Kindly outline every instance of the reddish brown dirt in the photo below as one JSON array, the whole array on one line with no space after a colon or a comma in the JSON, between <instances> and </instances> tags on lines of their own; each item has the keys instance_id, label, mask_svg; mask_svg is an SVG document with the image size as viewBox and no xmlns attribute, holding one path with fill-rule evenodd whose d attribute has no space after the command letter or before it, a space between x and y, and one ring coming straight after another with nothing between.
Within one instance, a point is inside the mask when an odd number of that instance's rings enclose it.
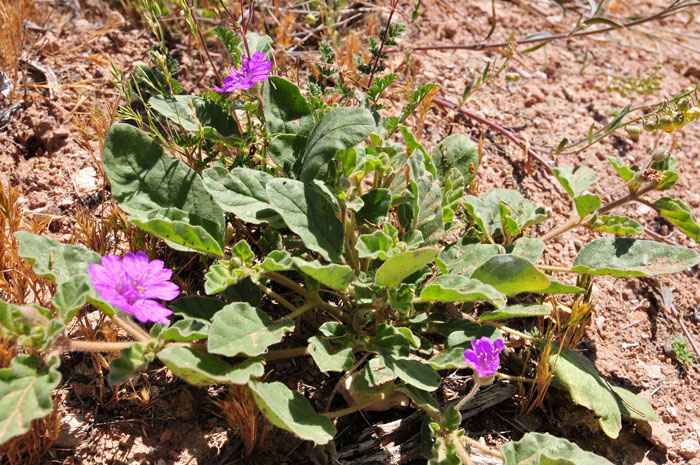
<instances>
[{"instance_id":1,"label":"reddish brown dirt","mask_svg":"<svg viewBox=\"0 0 700 465\"><path fill-rule=\"evenodd\" d=\"M9 103L22 105L0 132L0 182L20 187L26 214L52 219L48 233L67 241L74 226L69 216L82 206L94 207L103 186L99 163L99 144L94 139L84 142L76 126L95 110L105 112L118 95L111 84L109 60L128 74L136 64L147 62L151 37L146 27L137 27L99 3L83 2L83 9L59 11L43 30L35 31L36 40L23 66L26 86ZM536 147L555 147L564 136L575 140L586 136L589 126L611 118L609 108L620 109L633 100L634 104L655 103L699 81L697 41L671 32L699 36L699 23L685 24L688 16L678 15L630 31L558 40L532 53L516 55L510 67L521 75L521 81L510 85L499 76L469 97L463 107L516 132ZM700 436L700 376L696 369L686 369L672 359L666 347L675 336L683 335L677 321L667 313L646 280L596 278L594 320L581 348L610 382L638 393L652 404L661 419L643 439L629 424L619 440L610 440L555 402L529 416L512 420L517 404L502 404L496 412L504 421L489 413L477 417L469 428L473 437L483 436L497 444L531 430L546 431L569 438L617 463L700 463L700 455L692 457L681 445ZM206 390L188 387L160 369L131 385L124 385L115 403L99 392L94 363L86 357L71 357L64 364L66 382L60 394L64 413L82 416L79 443L54 447L47 463L104 464L180 464L239 463L240 443L224 422L216 417ZM565 193L536 160L527 172L523 151L494 131L456 113L432 106L426 116L422 139L429 148L449 133L485 136L485 155L478 177L480 193L492 187L511 187L546 208L552 218L535 229L540 234L565 221L572 210ZM617 155L630 164L643 164L657 145L672 147L682 166L681 180L670 193L688 204L697 217L700 213L700 191L694 181L700 176L700 121L670 135L644 134L634 142L621 131L578 155L552 157L558 165L585 164L600 173L594 193L606 192L620 183L605 156ZM402 46L476 43L486 36L490 26L491 0L464 2L431 0L422 3L422 14L400 41ZM457 103L467 82L490 61L502 59L498 51L432 50L393 54L389 68L415 77L418 83L437 82L442 87L438 97ZM579 17L574 12L564 15L550 1L495 2L498 22L489 43L520 38L545 30L555 33L570 31ZM698 266L678 275L659 279L674 291L674 303L696 341L700 341L697 283ZM599 75L645 76L659 64L664 79L652 95L623 97L595 89L606 80ZM309 463L304 445L276 430L256 463ZM582 245L596 236L579 228L558 238L545 257L553 264L569 265ZM637 204L620 210L671 241L697 250L697 246L669 224L656 219L647 206ZM200 91L211 82L212 74L195 53L179 54L185 91ZM661 0L623 2L619 14L625 16L650 14L665 5ZM302 380L287 379L288 384L310 394L319 382L313 370L304 370ZM407 19L414 4L403 1L400 8ZM280 367L282 374L299 372L298 366ZM378 11L378 23L386 21L386 13ZM381 414L371 414L372 421L381 421ZM402 99L400 87L393 94ZM388 103L399 108L402 101ZM580 73L585 58L588 66Z\"/></svg>"}]
</instances>

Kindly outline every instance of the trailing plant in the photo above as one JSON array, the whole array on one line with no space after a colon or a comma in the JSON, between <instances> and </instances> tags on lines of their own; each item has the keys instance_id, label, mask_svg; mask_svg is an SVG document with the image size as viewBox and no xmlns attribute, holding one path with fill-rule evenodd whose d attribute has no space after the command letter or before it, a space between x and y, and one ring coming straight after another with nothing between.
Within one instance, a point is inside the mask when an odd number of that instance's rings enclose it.
<instances>
[{"instance_id":1,"label":"trailing plant","mask_svg":"<svg viewBox=\"0 0 700 465\"><path fill-rule=\"evenodd\" d=\"M47 415L52 409L51 391L60 383L60 353L71 351L120 352L110 363L109 383L118 384L138 375L156 358L182 379L196 386L231 385L251 398L270 424L322 446L337 434L333 420L399 393L409 398L427 414L423 429L424 452L431 464L469 463L469 444L459 410L483 386L499 378L534 385L531 397L545 395L548 384L569 394L571 401L593 411L604 433L614 439L621 432L623 416L643 421L657 420L652 407L632 393L603 381L593 364L574 350L591 310L591 283L595 276L650 277L677 273L699 263L695 250L630 237L601 237L584 245L571 265L550 266L542 257L551 240L576 226L621 236L638 236L645 232L639 222L613 213L628 202L645 202L696 241L700 228L685 204L667 196L650 204L645 195L670 189L678 180L678 160L665 150L651 155L647 167L629 167L613 156L609 160L622 179L619 187L603 195L590 193L597 174L585 166L559 166L553 174L571 198L571 220L539 237L533 227L548 218L544 209L515 190L495 188L478 195L466 194L481 166L477 149L466 135L449 135L433 147L425 147L404 123L429 95L434 85L419 86L398 115L379 115L381 94L394 80L378 76L366 92L355 93L354 106L314 105L296 84L270 73L271 39L248 32L237 45L241 57L217 87L194 96L169 91L168 58L155 60L167 85L148 87L147 117L113 125L104 143L103 167L116 202L131 223L176 250L197 254L208 269L202 278L204 294L182 295L163 262L140 252L107 256L25 232L15 232L20 254L42 276L57 285L51 306L0 304L0 335L28 349L0 371L0 444L28 430L31 420ZM340 410L320 412L300 393L267 376L275 359L310 356L320 373L338 373L363 399ZM573 457L590 464L610 463L559 438L531 432L518 442L505 444L500 451L505 463L568 463ZM131 339L113 342L77 340L64 330L88 304L97 308L126 330ZM475 373L472 390L454 405L440 405L434 395L445 371L470 367ZM522 358L522 372L507 374L499 362L503 351ZM293 330L307 342L293 347L279 346ZM566 322L561 295L576 295ZM559 281L560 274L579 275L578 286ZM507 323L523 319L531 330L524 332ZM389 24L383 36L394 37Z\"/></svg>"}]
</instances>

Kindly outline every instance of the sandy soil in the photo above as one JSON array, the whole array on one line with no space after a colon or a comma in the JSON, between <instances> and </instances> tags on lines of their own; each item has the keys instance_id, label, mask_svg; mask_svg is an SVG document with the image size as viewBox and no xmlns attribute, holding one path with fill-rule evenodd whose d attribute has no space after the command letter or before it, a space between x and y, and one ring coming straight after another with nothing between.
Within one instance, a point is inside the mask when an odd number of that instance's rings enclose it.
<instances>
[{"instance_id":1,"label":"sandy soil","mask_svg":"<svg viewBox=\"0 0 700 465\"><path fill-rule=\"evenodd\" d=\"M118 93L111 84L110 62L128 74L138 63L147 63L151 36L146 28L137 26L100 3L82 2L82 8L59 7L47 24L33 31L35 42L22 65L28 87L11 101L0 102L0 111L21 105L0 128L0 182L21 188L23 208L29 216L51 220L47 233L65 241L72 241L73 217L79 209L99 211L104 183L99 165L99 144L79 131L96 111L108 113L118 101ZM687 16L678 15L632 30L556 41L532 53L515 55L510 68L522 77L518 83L507 83L500 76L473 93L463 107L525 137L534 147L555 147L563 137L583 139L592 123L600 124L611 117L610 108L620 109L628 104L656 103L700 81L700 53L696 48L700 27L697 21L686 26ZM700 463L700 456L689 450L700 434L700 374L675 362L666 346L681 332L677 322L664 309L646 280L596 278L594 320L581 348L609 382L630 389L649 401L662 419L645 432L628 425L619 439L613 441L555 402L524 418L515 418L518 406L515 400L474 418L471 435L495 444L531 431L547 431L569 439L617 463ZM81 464L183 464L240 463L241 444L227 424L217 416L208 391L183 385L161 368L114 392L96 382L94 361L90 357L72 356L65 361L61 408L79 432L57 443L46 463ZM536 228L541 234L567 219L572 206L563 190L536 160L528 172L523 151L480 123L433 104L425 118L421 139L429 147L452 132L485 137L485 155L478 177L480 193L492 187L511 187L546 208L552 218ZM559 165L588 165L599 173L597 194L620 184L606 157L616 155L629 164L645 163L652 150L661 144L671 148L682 164L681 180L670 193L683 201L700 217L700 191L694 181L700 176L700 121L670 135L644 133L634 142L622 131L578 155L547 157ZM491 0L464 1L424 0L421 15L400 40L401 46L478 43L490 28ZM389 68L415 76L417 83L437 82L442 87L438 97L457 103L467 82L490 61L503 59L497 51L435 50L393 53ZM574 13L565 14L551 2L495 2L498 22L489 43L525 37L544 30L556 33L570 31L579 17ZM697 284L700 273L697 266L677 276L661 278L661 282L674 290L674 303L696 341L700 339ZM276 430L255 463L308 463L306 446ZM609 75L646 77L659 65L663 79L652 95L621 96L600 90ZM185 91L198 91L212 82L212 73L198 55L181 43L176 49ZM617 212L633 217L649 229L679 244L696 249L697 245L641 204ZM546 255L552 264L569 265L582 245L596 236L578 228L560 237ZM313 397L319 386L319 374L305 366L279 366L282 380ZM371 413L348 421L349 433L339 433L339 444L352 443L352 432L372 422L408 414ZM621 2L619 15L650 14L665 5L661 0ZM400 107L403 89L397 88L390 106ZM413 5L402 1L402 10L408 18ZM377 22L385 22L386 12L376 10Z\"/></svg>"}]
</instances>

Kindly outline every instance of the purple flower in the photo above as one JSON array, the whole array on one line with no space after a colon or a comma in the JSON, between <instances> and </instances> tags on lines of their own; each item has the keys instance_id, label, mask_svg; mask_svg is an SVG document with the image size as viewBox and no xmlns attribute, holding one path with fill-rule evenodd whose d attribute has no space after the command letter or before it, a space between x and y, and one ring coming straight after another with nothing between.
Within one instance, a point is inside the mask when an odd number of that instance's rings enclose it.
<instances>
[{"instance_id":1,"label":"purple flower","mask_svg":"<svg viewBox=\"0 0 700 465\"><path fill-rule=\"evenodd\" d=\"M469 349L464 351L464 357L467 365L474 369L478 378L492 378L498 369L500 362L499 356L504 347L504 343L502 339L498 339L492 343L488 337L483 337L479 339L471 341L473 350Z\"/></svg>"},{"instance_id":2,"label":"purple flower","mask_svg":"<svg viewBox=\"0 0 700 465\"><path fill-rule=\"evenodd\" d=\"M98 292L100 296L110 304L132 314L141 322L160 322L168 325L168 318L173 312L152 299L173 300L180 294L179 287L170 281L172 270L164 267L164 262L159 260L149 261L148 256L140 250L136 254L129 252L122 259L115 255L109 255L102 257L102 264L90 264L88 274L94 279L90 282Z\"/></svg>"},{"instance_id":3,"label":"purple flower","mask_svg":"<svg viewBox=\"0 0 700 465\"><path fill-rule=\"evenodd\" d=\"M240 68L230 68L230 73L223 79L223 87L213 86L214 90L221 92L231 92L238 89L247 89L253 86L255 82L264 81L268 79L272 67L272 63L263 52L256 51L250 58L244 54Z\"/></svg>"}]
</instances>

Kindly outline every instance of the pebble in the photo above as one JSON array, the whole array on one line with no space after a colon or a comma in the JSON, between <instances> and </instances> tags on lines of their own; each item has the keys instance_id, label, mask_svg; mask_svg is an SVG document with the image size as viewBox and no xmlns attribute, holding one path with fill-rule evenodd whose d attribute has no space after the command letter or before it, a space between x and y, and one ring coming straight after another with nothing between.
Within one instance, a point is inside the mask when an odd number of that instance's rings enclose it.
<instances>
[{"instance_id":1,"label":"pebble","mask_svg":"<svg viewBox=\"0 0 700 465\"><path fill-rule=\"evenodd\" d=\"M645 365L645 368L648 376L653 379L660 379L662 376L662 374L660 366L656 365Z\"/></svg>"},{"instance_id":2,"label":"pebble","mask_svg":"<svg viewBox=\"0 0 700 465\"><path fill-rule=\"evenodd\" d=\"M680 449L680 453L684 458L689 459L696 457L700 452L700 442L695 439L687 439L681 443Z\"/></svg>"},{"instance_id":3,"label":"pebble","mask_svg":"<svg viewBox=\"0 0 700 465\"><path fill-rule=\"evenodd\" d=\"M94 167L87 167L78 171L73 179L75 186L79 192L92 192L97 190L97 173Z\"/></svg>"},{"instance_id":4,"label":"pebble","mask_svg":"<svg viewBox=\"0 0 700 465\"><path fill-rule=\"evenodd\" d=\"M641 204L637 206L637 212L641 215L647 215L651 210L648 206Z\"/></svg>"},{"instance_id":5,"label":"pebble","mask_svg":"<svg viewBox=\"0 0 700 465\"><path fill-rule=\"evenodd\" d=\"M666 408L667 413L673 418L677 418L678 416L678 412L676 408L671 406L670 406Z\"/></svg>"}]
</instances>

